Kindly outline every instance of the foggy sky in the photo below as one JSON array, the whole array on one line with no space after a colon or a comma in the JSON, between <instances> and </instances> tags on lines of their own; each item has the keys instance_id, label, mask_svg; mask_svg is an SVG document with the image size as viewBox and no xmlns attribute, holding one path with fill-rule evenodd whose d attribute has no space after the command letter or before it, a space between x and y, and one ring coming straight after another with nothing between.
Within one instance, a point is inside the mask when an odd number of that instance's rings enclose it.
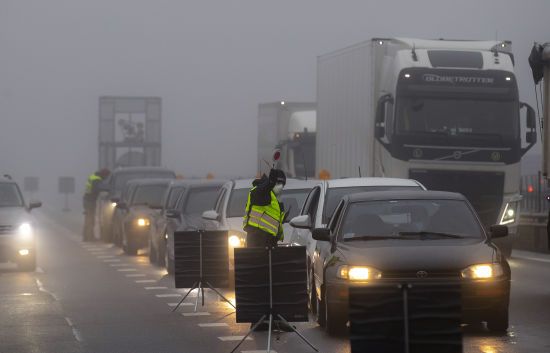
<instances>
[{"instance_id":1,"label":"foggy sky","mask_svg":"<svg viewBox=\"0 0 550 353\"><path fill-rule=\"evenodd\" d=\"M57 193L57 176L75 176L81 193L87 175L97 167L98 96L160 96L163 101L163 164L186 175L247 176L254 174L256 167L257 103L280 100L314 101L316 88L316 56L373 37L405 36L426 38L495 39L512 39L521 98L534 106L534 92L527 57L533 41L550 41L550 1L469 0L465 1L337 1L307 0L251 1L71 0L0 0L0 173L12 173L20 182L24 176L40 176L43 199Z\"/></svg>"}]
</instances>

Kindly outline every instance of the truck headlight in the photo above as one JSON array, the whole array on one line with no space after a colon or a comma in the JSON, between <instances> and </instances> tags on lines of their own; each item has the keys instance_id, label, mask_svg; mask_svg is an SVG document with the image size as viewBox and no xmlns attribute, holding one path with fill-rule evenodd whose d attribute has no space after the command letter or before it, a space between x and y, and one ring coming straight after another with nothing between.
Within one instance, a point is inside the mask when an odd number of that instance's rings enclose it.
<instances>
[{"instance_id":1,"label":"truck headlight","mask_svg":"<svg viewBox=\"0 0 550 353\"><path fill-rule=\"evenodd\" d=\"M361 266L351 266L343 265L338 268L337 273L337 278L348 279L352 281L366 281L378 279L382 278L382 273L378 270L371 267Z\"/></svg>"},{"instance_id":2,"label":"truck headlight","mask_svg":"<svg viewBox=\"0 0 550 353\"><path fill-rule=\"evenodd\" d=\"M18 234L20 239L23 240L31 240L33 236L33 230L30 224L28 223L22 223L18 228Z\"/></svg>"},{"instance_id":3,"label":"truck headlight","mask_svg":"<svg viewBox=\"0 0 550 353\"><path fill-rule=\"evenodd\" d=\"M150 225L150 223L149 219L145 218L138 218L136 221L137 226L141 227L145 227Z\"/></svg>"},{"instance_id":4,"label":"truck headlight","mask_svg":"<svg viewBox=\"0 0 550 353\"><path fill-rule=\"evenodd\" d=\"M515 201L513 202L508 202L505 207L503 214L500 221L500 225L504 225L514 223L516 220L518 209L519 202Z\"/></svg>"},{"instance_id":5,"label":"truck headlight","mask_svg":"<svg viewBox=\"0 0 550 353\"><path fill-rule=\"evenodd\" d=\"M480 264L472 265L463 270L462 270L461 274L462 278L469 279L488 279L497 278L503 276L504 272L501 265L497 263L490 264Z\"/></svg>"}]
</instances>

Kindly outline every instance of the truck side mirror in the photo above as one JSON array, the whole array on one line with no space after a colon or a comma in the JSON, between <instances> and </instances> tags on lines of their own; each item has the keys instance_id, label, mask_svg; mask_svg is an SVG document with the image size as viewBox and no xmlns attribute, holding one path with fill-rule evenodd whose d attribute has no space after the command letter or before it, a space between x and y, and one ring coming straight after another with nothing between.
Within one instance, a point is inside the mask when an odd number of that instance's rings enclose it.
<instances>
[{"instance_id":1,"label":"truck side mirror","mask_svg":"<svg viewBox=\"0 0 550 353\"><path fill-rule=\"evenodd\" d=\"M526 110L526 126L530 131L526 131L525 141L528 145L524 148L522 148L522 154L525 154L528 150L532 148L537 141L536 122L536 117L534 109L527 103L521 102L520 105L520 109L525 108Z\"/></svg>"},{"instance_id":2,"label":"truck side mirror","mask_svg":"<svg viewBox=\"0 0 550 353\"><path fill-rule=\"evenodd\" d=\"M376 111L375 130L375 138L381 138L386 134L385 127L385 123L386 107L389 102L393 104L394 100L391 94L386 94L379 98Z\"/></svg>"}]
</instances>

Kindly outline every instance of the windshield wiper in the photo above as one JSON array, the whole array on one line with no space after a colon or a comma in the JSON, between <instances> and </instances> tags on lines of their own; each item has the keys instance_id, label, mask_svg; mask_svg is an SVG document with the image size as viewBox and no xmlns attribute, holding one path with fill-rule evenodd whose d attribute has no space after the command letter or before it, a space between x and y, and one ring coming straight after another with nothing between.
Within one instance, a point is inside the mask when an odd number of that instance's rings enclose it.
<instances>
[{"instance_id":1,"label":"windshield wiper","mask_svg":"<svg viewBox=\"0 0 550 353\"><path fill-rule=\"evenodd\" d=\"M403 236L428 235L433 235L450 238L461 239L465 237L456 234L440 232L426 231L420 231L414 232L410 231L412 232L399 232L399 235Z\"/></svg>"},{"instance_id":2,"label":"windshield wiper","mask_svg":"<svg viewBox=\"0 0 550 353\"><path fill-rule=\"evenodd\" d=\"M364 235L362 236L356 236L348 238L344 238L344 241L367 240L375 240L394 239L398 239L400 238L395 236L375 235Z\"/></svg>"}]
</instances>

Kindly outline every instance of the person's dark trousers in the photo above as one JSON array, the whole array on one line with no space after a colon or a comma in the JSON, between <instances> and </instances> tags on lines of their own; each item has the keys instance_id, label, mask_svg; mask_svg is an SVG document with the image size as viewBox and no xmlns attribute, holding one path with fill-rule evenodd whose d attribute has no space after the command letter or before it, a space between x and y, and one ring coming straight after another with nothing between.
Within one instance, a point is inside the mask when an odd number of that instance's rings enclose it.
<instances>
[{"instance_id":1,"label":"person's dark trousers","mask_svg":"<svg viewBox=\"0 0 550 353\"><path fill-rule=\"evenodd\" d=\"M277 247L277 239L272 235L259 229L248 229L247 234L246 243L248 248L258 248Z\"/></svg>"}]
</instances>

